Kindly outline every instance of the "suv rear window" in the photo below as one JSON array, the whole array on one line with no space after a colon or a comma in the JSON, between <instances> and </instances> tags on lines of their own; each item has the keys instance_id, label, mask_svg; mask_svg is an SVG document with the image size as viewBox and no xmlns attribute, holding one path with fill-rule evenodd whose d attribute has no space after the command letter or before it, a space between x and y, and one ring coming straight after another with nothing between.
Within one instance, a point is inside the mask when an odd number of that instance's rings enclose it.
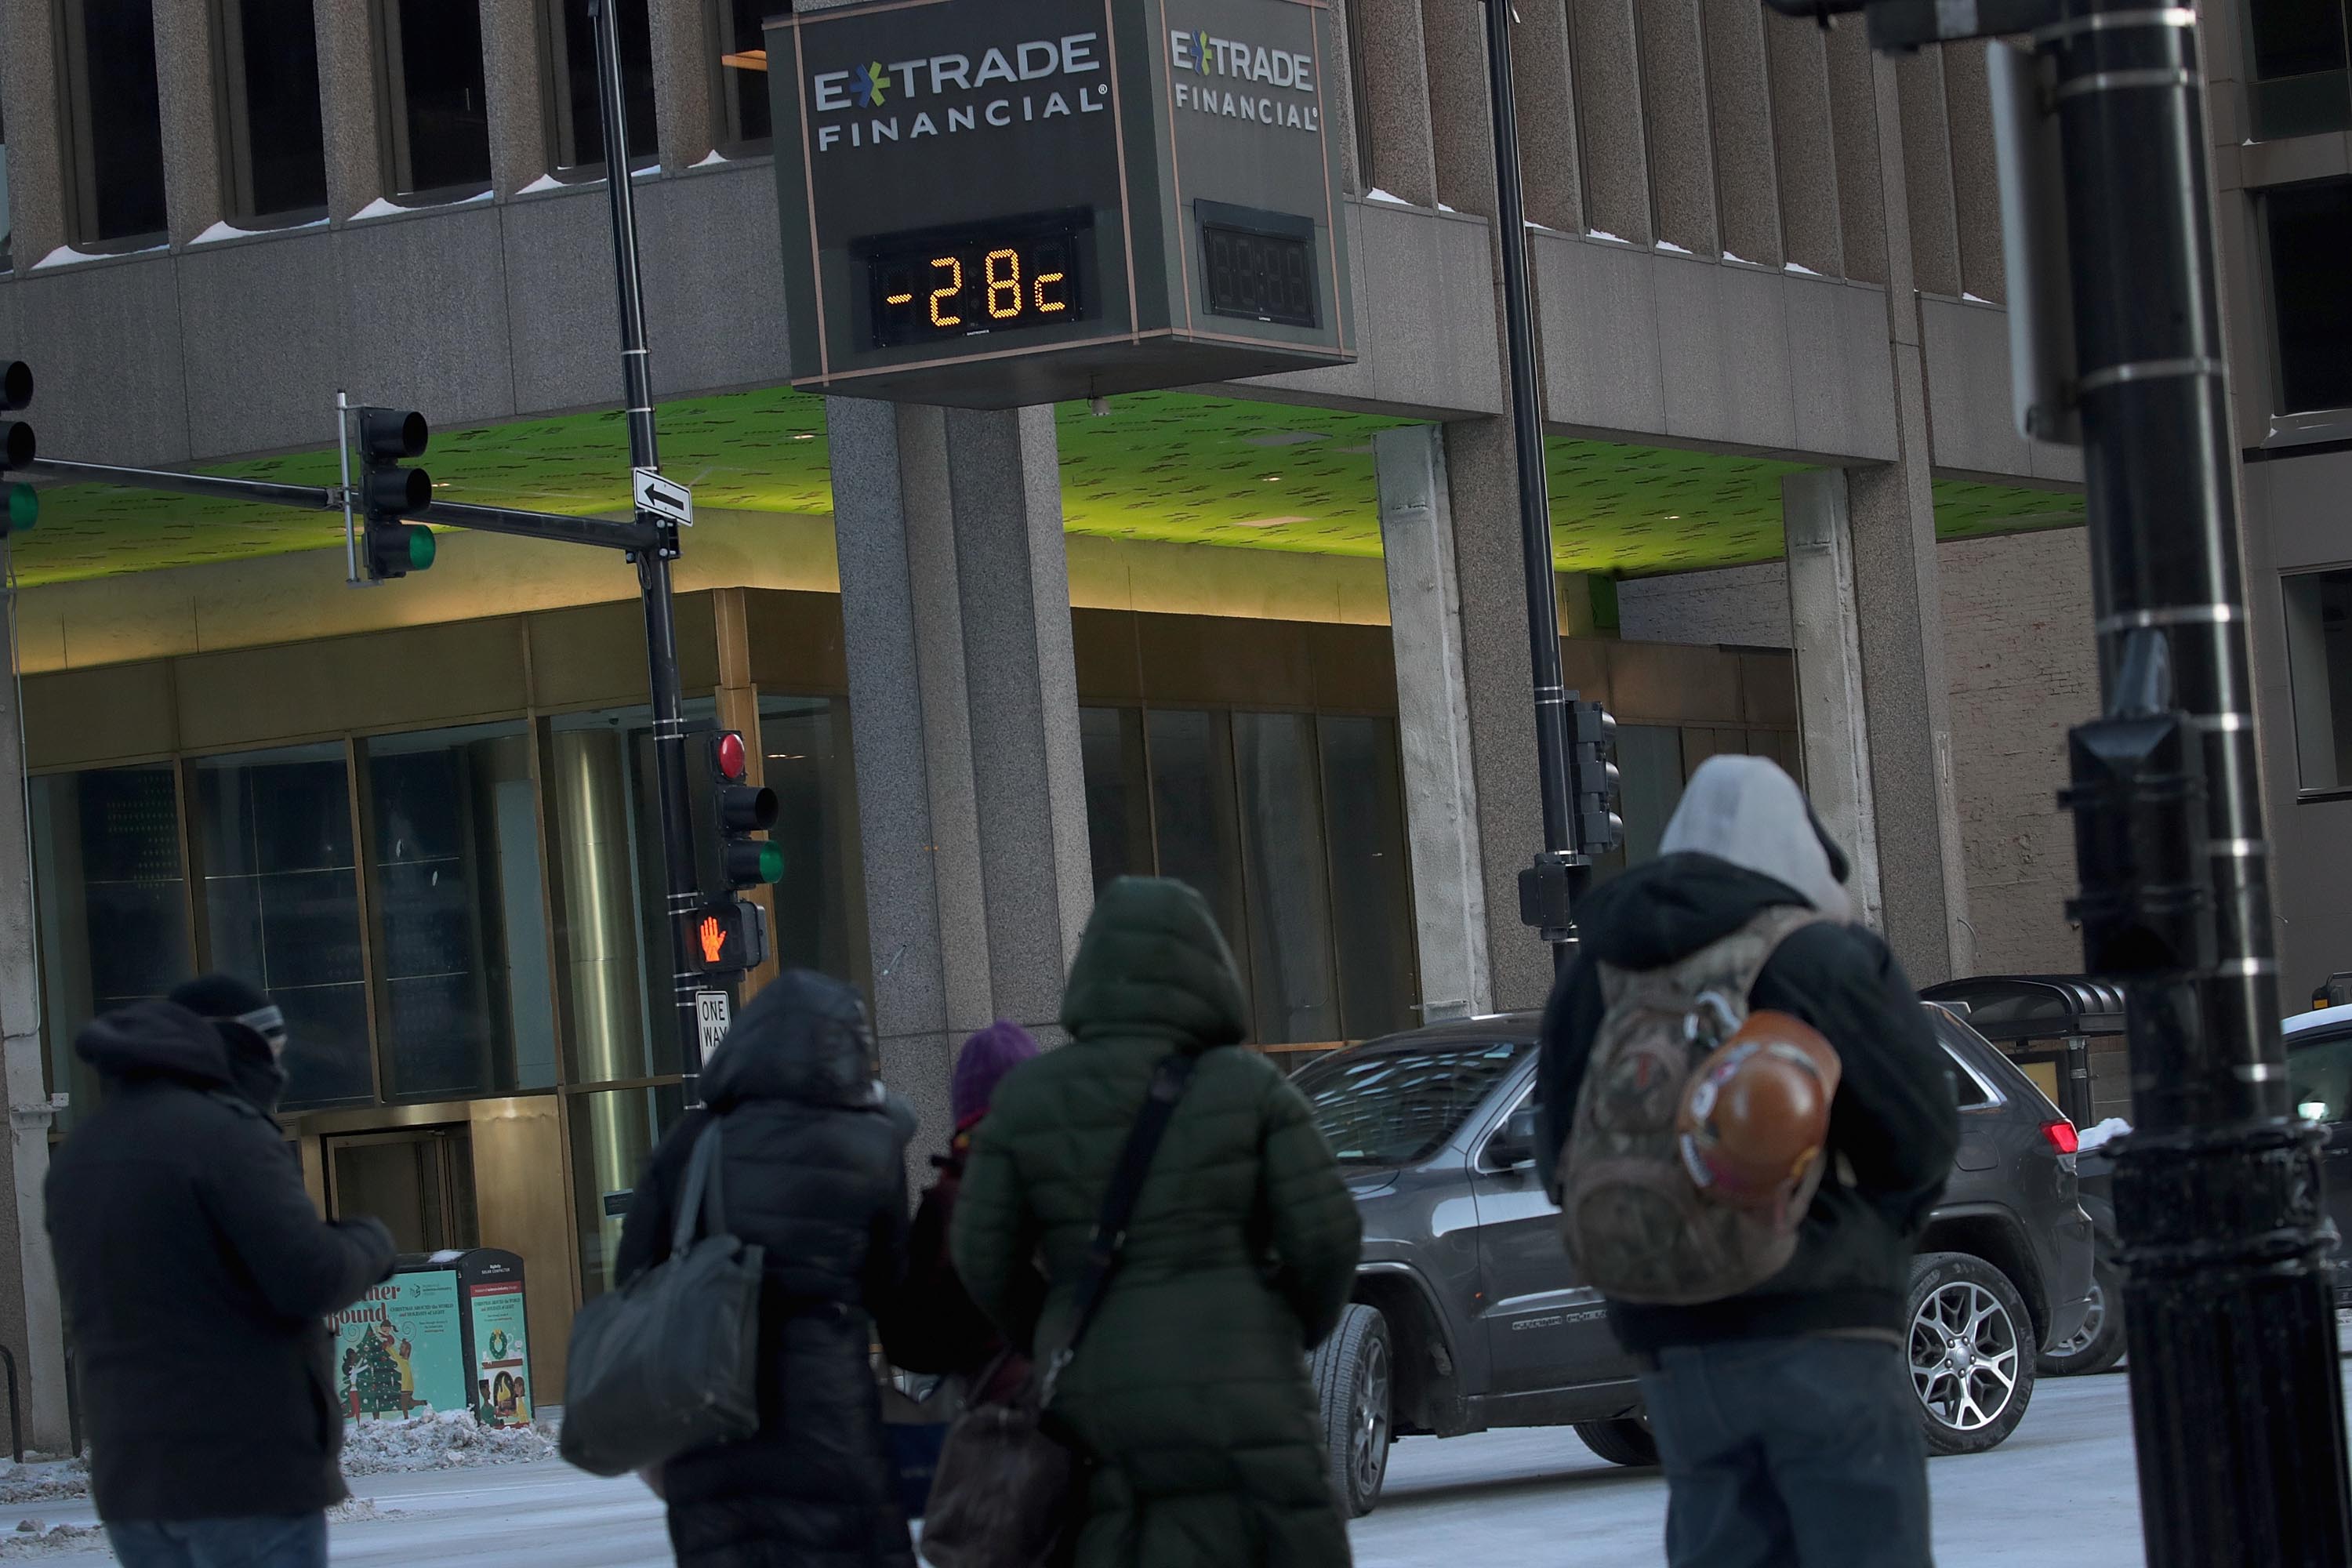
<instances>
[{"instance_id":1,"label":"suv rear window","mask_svg":"<svg viewBox=\"0 0 2352 1568\"><path fill-rule=\"evenodd\" d=\"M1319 1128L1340 1163L1381 1166L1407 1165L1433 1154L1532 1047L1528 1042L1471 1043L1435 1043L1341 1053L1309 1063L1293 1080L1309 1103Z\"/></svg>"},{"instance_id":2,"label":"suv rear window","mask_svg":"<svg viewBox=\"0 0 2352 1568\"><path fill-rule=\"evenodd\" d=\"M2352 1032L2312 1030L2288 1035L2285 1040L2290 1096L2301 1115L2310 1120L2327 1122L2352 1120Z\"/></svg>"}]
</instances>

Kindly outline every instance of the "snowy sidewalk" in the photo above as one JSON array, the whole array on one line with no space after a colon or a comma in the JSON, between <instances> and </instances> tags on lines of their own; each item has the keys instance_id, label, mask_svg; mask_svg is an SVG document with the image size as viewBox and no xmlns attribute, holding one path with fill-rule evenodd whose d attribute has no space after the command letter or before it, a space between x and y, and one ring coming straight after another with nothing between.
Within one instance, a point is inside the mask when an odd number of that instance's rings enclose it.
<instances>
[{"instance_id":1,"label":"snowy sidewalk","mask_svg":"<svg viewBox=\"0 0 2352 1568\"><path fill-rule=\"evenodd\" d=\"M1469 1560L1515 1568L1654 1568L1660 1562L1664 1487L1655 1472L1626 1471L1596 1459L1565 1429L1493 1433L1447 1441L1412 1438L1397 1446L1382 1507L1352 1528L1358 1568L1418 1568ZM2041 1383L2017 1435L1993 1454L1932 1461L1937 1549L1940 1568L2065 1563L2071 1568L2139 1568L2142 1564L2126 1378L2119 1374ZM355 1479L352 1491L385 1516L336 1524L332 1555L337 1565L497 1564L499 1568L656 1568L669 1562L660 1505L636 1480L599 1481L553 1461ZM54 1541L42 1549L0 1538L0 1562L34 1549L39 1562L62 1568L112 1561L101 1545ZM0 1528L34 1517L54 1525L94 1522L87 1501L16 1505Z\"/></svg>"}]
</instances>

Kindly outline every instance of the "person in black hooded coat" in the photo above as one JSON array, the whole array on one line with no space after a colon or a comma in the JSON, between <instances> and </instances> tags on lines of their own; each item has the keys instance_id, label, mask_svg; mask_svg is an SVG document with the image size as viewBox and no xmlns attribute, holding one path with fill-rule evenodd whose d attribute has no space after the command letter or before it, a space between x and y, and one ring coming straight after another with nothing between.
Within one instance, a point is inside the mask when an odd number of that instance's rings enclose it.
<instances>
[{"instance_id":1,"label":"person in black hooded coat","mask_svg":"<svg viewBox=\"0 0 2352 1568\"><path fill-rule=\"evenodd\" d=\"M144 1001L102 1014L79 1032L75 1050L99 1072L103 1092L50 1162L45 1205L89 1436L94 1500L125 1565L215 1561L322 1565L328 1546L324 1510L347 1496L337 1459L345 1436L324 1317L350 1306L392 1272L393 1238L375 1219L322 1221L304 1186L299 1162L273 1116L282 1088L283 1016L253 986L223 974L183 984L167 1001Z\"/></svg>"},{"instance_id":2,"label":"person in black hooded coat","mask_svg":"<svg viewBox=\"0 0 2352 1568\"><path fill-rule=\"evenodd\" d=\"M877 1081L875 1050L862 1000L852 987L815 973L791 971L760 992L706 1066L700 1081L706 1107L689 1112L654 1152L627 1214L614 1273L624 1282L670 1255L676 1208L695 1142L714 1116L721 1125L720 1192L728 1231L766 1249L760 1351L761 1430L750 1439L685 1454L668 1462L661 1478L674 1552L682 1568L912 1568L909 1531L899 1511L870 1352L870 1307L887 1300L903 1268L908 1204L905 1151L913 1129Z\"/></svg>"}]
</instances>

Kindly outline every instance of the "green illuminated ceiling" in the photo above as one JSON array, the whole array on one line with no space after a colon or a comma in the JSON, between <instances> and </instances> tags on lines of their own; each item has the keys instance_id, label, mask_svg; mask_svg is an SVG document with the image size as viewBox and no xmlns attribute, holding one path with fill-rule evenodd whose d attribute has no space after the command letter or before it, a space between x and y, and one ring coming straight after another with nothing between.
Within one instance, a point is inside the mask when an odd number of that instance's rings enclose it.
<instances>
[{"instance_id":1,"label":"green illuminated ceiling","mask_svg":"<svg viewBox=\"0 0 2352 1568\"><path fill-rule=\"evenodd\" d=\"M1076 534L1369 557L1379 555L1370 437L1400 420L1173 393L1121 396L1101 418L1075 403L1057 412L1066 525ZM1797 464L1661 448L1553 438L1547 448L1558 558L1562 569L1642 574L1776 559L1781 552L1779 483ZM77 485L45 490L40 525L16 542L19 580L33 584L318 548L341 542L340 517ZM666 404L660 414L665 472L694 488L698 507L823 516L831 507L822 401L780 389ZM593 414L436 434L425 462L442 498L572 514L619 511L627 506L626 435L618 414ZM2080 521L2080 496L1938 480L1935 488L1939 533L1948 538ZM217 467L210 471L330 486L338 480L333 454L315 452Z\"/></svg>"}]
</instances>

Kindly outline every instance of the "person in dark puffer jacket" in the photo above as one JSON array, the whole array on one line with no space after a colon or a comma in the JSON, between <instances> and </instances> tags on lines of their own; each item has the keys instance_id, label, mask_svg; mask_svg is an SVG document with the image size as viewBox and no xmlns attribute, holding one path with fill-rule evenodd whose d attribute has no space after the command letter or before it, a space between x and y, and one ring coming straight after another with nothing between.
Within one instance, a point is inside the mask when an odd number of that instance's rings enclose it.
<instances>
[{"instance_id":1,"label":"person in dark puffer jacket","mask_svg":"<svg viewBox=\"0 0 2352 1568\"><path fill-rule=\"evenodd\" d=\"M167 1001L141 1002L102 1014L80 1032L75 1049L100 1075L101 1097L51 1160L46 1209L89 1433L93 1499L124 1568L233 1563L250 1568L323 1568L329 1551L325 1510L347 1496L338 1461L346 1428L336 1397L327 1315L349 1307L393 1270L394 1239L374 1219L322 1221L304 1186L299 1160L273 1115L284 1085L285 1017L262 992L236 977L215 973L181 984Z\"/></svg>"},{"instance_id":2,"label":"person in dark puffer jacket","mask_svg":"<svg viewBox=\"0 0 2352 1568\"><path fill-rule=\"evenodd\" d=\"M1097 903L1075 959L1061 1013L1074 1043L1023 1065L1003 1082L979 1131L951 1227L951 1254L967 1289L1014 1342L1046 1352L1066 1341L1076 1288L1108 1184L1162 1058L1182 1052L1197 1061L1140 1188L1119 1269L1059 1384L1054 1411L1073 1426L1094 1460L1076 1553L1076 1568L1345 1568L1350 1551L1329 1478L1306 1352L1329 1334L1348 1303L1360 1253L1360 1218L1301 1094L1266 1058L1234 1048L1244 1033L1244 998L1233 958L1202 899L1179 881L1126 878L1110 884ZM1050 1289L1041 1314L1021 1303L1023 1273L1042 1255Z\"/></svg>"},{"instance_id":3,"label":"person in dark puffer jacket","mask_svg":"<svg viewBox=\"0 0 2352 1568\"><path fill-rule=\"evenodd\" d=\"M870 1305L889 1299L903 1266L908 1204L904 1156L912 1129L876 1080L875 1047L861 998L850 986L813 973L790 972L764 988L746 1008L700 1078L706 1107L689 1112L656 1150L631 1204L614 1270L624 1282L670 1255L674 1214L695 1142L714 1115L721 1124L721 1195L729 1231L766 1249L760 1354L761 1430L751 1438L677 1457L661 1476L673 1548L680 1568L912 1568L910 1536L899 1510L870 1355Z\"/></svg>"}]
</instances>

